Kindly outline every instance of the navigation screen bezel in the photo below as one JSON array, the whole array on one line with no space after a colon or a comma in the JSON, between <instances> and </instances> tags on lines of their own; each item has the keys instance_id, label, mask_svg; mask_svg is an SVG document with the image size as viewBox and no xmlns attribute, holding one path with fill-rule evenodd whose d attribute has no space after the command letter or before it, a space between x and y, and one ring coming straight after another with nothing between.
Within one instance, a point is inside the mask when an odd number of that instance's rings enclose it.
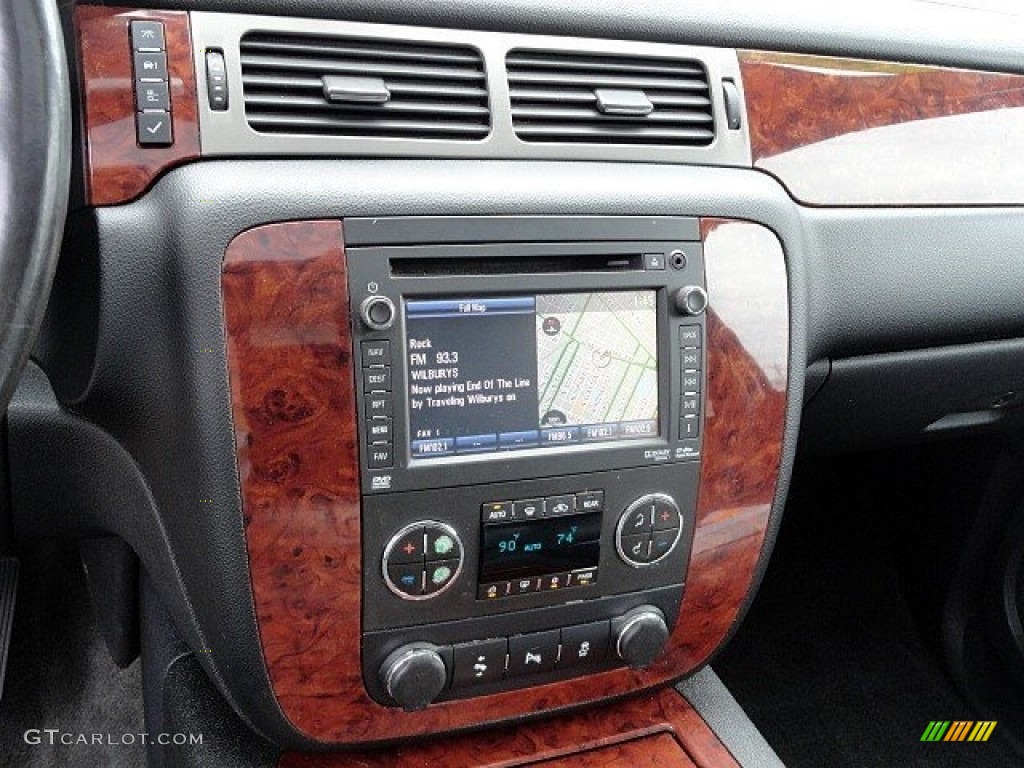
<instances>
[{"instance_id":1,"label":"navigation screen bezel","mask_svg":"<svg viewBox=\"0 0 1024 768\"><path fill-rule=\"evenodd\" d=\"M408 246L371 246L346 249L356 375L360 376L360 345L365 341L388 341L390 348L390 403L393 463L385 467L367 466L365 457L371 452L367 436L366 404L369 396L360 385L357 390L362 492L374 494L531 478L699 460L702 437L684 438L679 432L680 406L678 326L683 322L699 326L702 337L706 337L705 317L684 318L674 309L669 297L686 285L705 285L702 245L696 241L623 241L612 242L561 243L487 243ZM606 443L583 443L567 449L538 448L498 453L498 457L486 455L456 455L445 460L414 460L409 449L408 382L405 313L405 301L445 297L525 295L617 291L622 290L654 290L656 299L658 359L658 436ZM685 268L656 270L637 268L603 271L497 275L460 273L461 261L472 263L488 257L523 257L528 260L555 255L600 254L616 264L621 259L637 263L641 254L670 252L684 247L687 257ZM386 295L396 306L394 325L385 331L370 331L358 318L358 307L370 295ZM406 265L420 258L431 262L422 275L392 270L390 265L399 258ZM442 276L436 266L443 263L449 273Z\"/></svg>"},{"instance_id":2,"label":"navigation screen bezel","mask_svg":"<svg viewBox=\"0 0 1024 768\"><path fill-rule=\"evenodd\" d=\"M586 447L590 449L613 448L619 443L655 440L663 435L662 420L657 289L632 287L597 291L569 291L513 294L441 295L429 297L407 297L402 301L403 345L405 359L406 433L409 437L405 447L410 466L423 462L435 464L456 462L460 459L489 460L506 458L505 454L521 455L571 451ZM559 297L577 294L641 294L649 294L653 302L649 309L651 328L654 338L656 404L654 418L638 420L636 426L652 430L649 434L617 434L613 437L585 438L586 428L607 427L625 428L621 420L578 424L570 420L563 425L542 424L541 414L537 411L536 423L506 424L499 421L503 431L512 432L521 430L536 431L534 445L501 447L499 434L494 434L495 444L491 450L459 450L454 434L424 440L414 433L414 400L422 400L414 392L412 355L430 355L450 351L437 348L413 350L410 340L410 320L419 321L427 303L456 304L533 301L535 305L530 315L533 320L539 312L536 303L541 297ZM487 315L467 313L464 317L453 315L445 318L431 317L435 325L452 323L471 322ZM520 397L540 396L541 382L535 369L530 387L515 390ZM432 443L445 444L447 449L441 454L424 454L416 450ZM544 444L546 434L557 438L562 433L577 435L567 442ZM428 367L454 367L470 365L474 362L463 358L460 362L439 363ZM432 421L434 425L456 427L459 411L451 409L452 422ZM536 331L531 329L530 335L512 340L525 344L534 341ZM451 396L466 398L473 393L455 393ZM493 390L481 391L480 395L494 394ZM416 306L418 311L412 312L410 305ZM512 368L507 374L513 378Z\"/></svg>"}]
</instances>

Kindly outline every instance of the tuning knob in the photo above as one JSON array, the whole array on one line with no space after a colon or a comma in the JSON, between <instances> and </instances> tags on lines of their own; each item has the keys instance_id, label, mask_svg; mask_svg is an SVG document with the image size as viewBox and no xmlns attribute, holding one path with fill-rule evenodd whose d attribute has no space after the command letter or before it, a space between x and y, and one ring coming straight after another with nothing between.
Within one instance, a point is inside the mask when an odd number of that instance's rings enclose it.
<instances>
[{"instance_id":1,"label":"tuning knob","mask_svg":"<svg viewBox=\"0 0 1024 768\"><path fill-rule=\"evenodd\" d=\"M360 316L364 324L370 329L380 331L389 329L393 325L396 314L395 304L387 297L380 295L371 295L364 300L360 306Z\"/></svg>"},{"instance_id":2,"label":"tuning knob","mask_svg":"<svg viewBox=\"0 0 1024 768\"><path fill-rule=\"evenodd\" d=\"M618 656L632 668L639 669L650 665L662 651L670 635L663 615L660 610L652 606L641 606L632 610L613 622L613 631L616 636L616 651Z\"/></svg>"},{"instance_id":3,"label":"tuning knob","mask_svg":"<svg viewBox=\"0 0 1024 768\"><path fill-rule=\"evenodd\" d=\"M708 306L708 295L703 287L695 285L690 285L679 289L674 296L674 301L676 308L681 314L686 315L694 316L702 314Z\"/></svg>"},{"instance_id":4,"label":"tuning knob","mask_svg":"<svg viewBox=\"0 0 1024 768\"><path fill-rule=\"evenodd\" d=\"M380 674L382 683L389 696L407 712L426 708L444 689L447 679L447 671L444 661L433 645L423 643L403 646L390 654L381 666Z\"/></svg>"}]
</instances>

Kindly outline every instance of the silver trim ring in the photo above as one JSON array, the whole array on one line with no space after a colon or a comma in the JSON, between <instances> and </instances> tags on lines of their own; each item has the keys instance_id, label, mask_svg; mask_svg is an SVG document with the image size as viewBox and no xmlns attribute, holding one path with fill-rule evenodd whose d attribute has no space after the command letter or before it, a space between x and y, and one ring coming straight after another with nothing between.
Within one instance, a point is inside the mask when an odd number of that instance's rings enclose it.
<instances>
[{"instance_id":1,"label":"silver trim ring","mask_svg":"<svg viewBox=\"0 0 1024 768\"><path fill-rule=\"evenodd\" d=\"M360 306L360 317L365 325L372 330L381 331L390 329L394 324L397 317L397 310L393 301L385 295L373 294L364 299ZM376 323L371 318L370 312L372 305L377 303L381 303L386 304L389 308L391 316L387 323Z\"/></svg>"},{"instance_id":2,"label":"silver trim ring","mask_svg":"<svg viewBox=\"0 0 1024 768\"><path fill-rule=\"evenodd\" d=\"M454 529L448 524L433 520L426 520L412 523L403 527L391 537L385 548L381 563L382 576L386 585L391 592L403 600L412 601L422 601L432 599L446 592L458 579L462 572L465 558L465 548L460 538ZM388 568L390 556L397 542L412 530L426 527L436 527L452 537L459 547L459 559L457 568L447 584L435 592L428 594L410 595L397 587L392 581L388 573ZM424 560L423 564L424 570L428 561Z\"/></svg>"},{"instance_id":3,"label":"silver trim ring","mask_svg":"<svg viewBox=\"0 0 1024 768\"><path fill-rule=\"evenodd\" d=\"M628 565L635 568L644 568L657 564L669 556L678 545L682 533L684 518L678 505L672 497L662 493L653 493L641 497L630 504L622 514L617 524L615 534L615 544L616 550L621 559ZM656 559L648 562L638 562L633 560L625 554L622 545L622 531L626 521L634 510L641 506L659 500L665 502L675 510L679 519L679 525L676 531L676 536L671 546L665 553ZM650 533L653 537L653 529Z\"/></svg>"}]
</instances>

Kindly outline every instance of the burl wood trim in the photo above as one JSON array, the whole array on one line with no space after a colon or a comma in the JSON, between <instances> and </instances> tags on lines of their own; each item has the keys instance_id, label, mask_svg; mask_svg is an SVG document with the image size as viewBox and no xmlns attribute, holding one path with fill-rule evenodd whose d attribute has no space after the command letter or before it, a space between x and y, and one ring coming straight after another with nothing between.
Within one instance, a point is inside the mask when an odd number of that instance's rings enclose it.
<instances>
[{"instance_id":1,"label":"burl wood trim","mask_svg":"<svg viewBox=\"0 0 1024 768\"><path fill-rule=\"evenodd\" d=\"M800 201L816 204L919 204L1024 203L1024 187L1015 181L1024 170L1017 147L1024 138L1024 114L1005 110L1024 106L1024 76L897 63L741 50L739 54L754 165L775 174ZM978 121L969 126L926 122L936 118L975 115ZM832 142L827 152L810 152L820 142L848 137L842 147ZM872 130L903 125L899 137ZM981 130L987 125L996 132L991 136Z\"/></svg>"},{"instance_id":2,"label":"burl wood trim","mask_svg":"<svg viewBox=\"0 0 1024 768\"><path fill-rule=\"evenodd\" d=\"M108 205L126 202L141 194L164 169L198 157L201 152L195 75L188 13L91 6L79 6L74 10L83 103L83 137L87 198L90 205ZM139 147L136 136L133 60L129 23L134 19L151 19L164 23L174 143L167 147Z\"/></svg>"},{"instance_id":3,"label":"burl wood trim","mask_svg":"<svg viewBox=\"0 0 1024 768\"><path fill-rule=\"evenodd\" d=\"M425 766L443 766L447 768L512 768L516 766L536 765L540 768L589 768L629 766L633 768L738 768L738 763L689 703L673 689L664 689L637 698L547 720L400 747L333 754L309 754L287 753L279 760L279 768L419 768Z\"/></svg>"},{"instance_id":4,"label":"burl wood trim","mask_svg":"<svg viewBox=\"0 0 1024 768\"><path fill-rule=\"evenodd\" d=\"M447 731L526 716L537 716L658 686L699 667L727 635L748 592L760 553L778 475L786 396L786 344L768 361L753 358L743 342L771 330L788 340L785 267L779 242L766 228L739 222L710 222L704 228L711 310L708 317L708 401L696 531L681 616L665 654L646 671L614 670L578 679L468 700L440 703L413 714L378 705L364 693L360 661L360 536L356 416L341 224L322 221L268 225L243 233L228 246L223 275L229 373L252 587L264 656L277 700L292 725L310 738L326 743L358 744ZM740 247L755 268L747 270L714 269ZM761 366L782 369L774 383Z\"/></svg>"}]
</instances>

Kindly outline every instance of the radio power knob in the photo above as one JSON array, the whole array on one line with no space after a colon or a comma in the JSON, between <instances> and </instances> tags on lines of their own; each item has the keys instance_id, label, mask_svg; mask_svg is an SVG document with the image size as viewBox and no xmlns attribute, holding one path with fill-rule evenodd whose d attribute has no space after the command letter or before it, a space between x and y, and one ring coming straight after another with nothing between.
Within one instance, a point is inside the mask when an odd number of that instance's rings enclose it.
<instances>
[{"instance_id":1,"label":"radio power knob","mask_svg":"<svg viewBox=\"0 0 1024 768\"><path fill-rule=\"evenodd\" d=\"M693 285L680 288L674 295L674 301L676 308L681 314L686 315L694 316L702 314L708 306L708 295L704 288L700 286Z\"/></svg>"},{"instance_id":2,"label":"radio power knob","mask_svg":"<svg viewBox=\"0 0 1024 768\"><path fill-rule=\"evenodd\" d=\"M387 297L380 295L371 295L364 300L360 307L360 316L364 324L370 329L380 331L387 330L393 325L396 314L395 304Z\"/></svg>"},{"instance_id":3,"label":"radio power knob","mask_svg":"<svg viewBox=\"0 0 1024 768\"><path fill-rule=\"evenodd\" d=\"M413 711L426 708L444 689L447 679L447 670L443 659L434 647L423 643L403 646L390 654L381 666L380 675L381 681L389 696L406 711Z\"/></svg>"},{"instance_id":4,"label":"radio power knob","mask_svg":"<svg viewBox=\"0 0 1024 768\"><path fill-rule=\"evenodd\" d=\"M669 637L668 627L660 610L652 606L641 606L632 610L613 622L613 631L616 637L616 651L618 656L632 668L639 669L646 667L652 663L662 651Z\"/></svg>"}]
</instances>

